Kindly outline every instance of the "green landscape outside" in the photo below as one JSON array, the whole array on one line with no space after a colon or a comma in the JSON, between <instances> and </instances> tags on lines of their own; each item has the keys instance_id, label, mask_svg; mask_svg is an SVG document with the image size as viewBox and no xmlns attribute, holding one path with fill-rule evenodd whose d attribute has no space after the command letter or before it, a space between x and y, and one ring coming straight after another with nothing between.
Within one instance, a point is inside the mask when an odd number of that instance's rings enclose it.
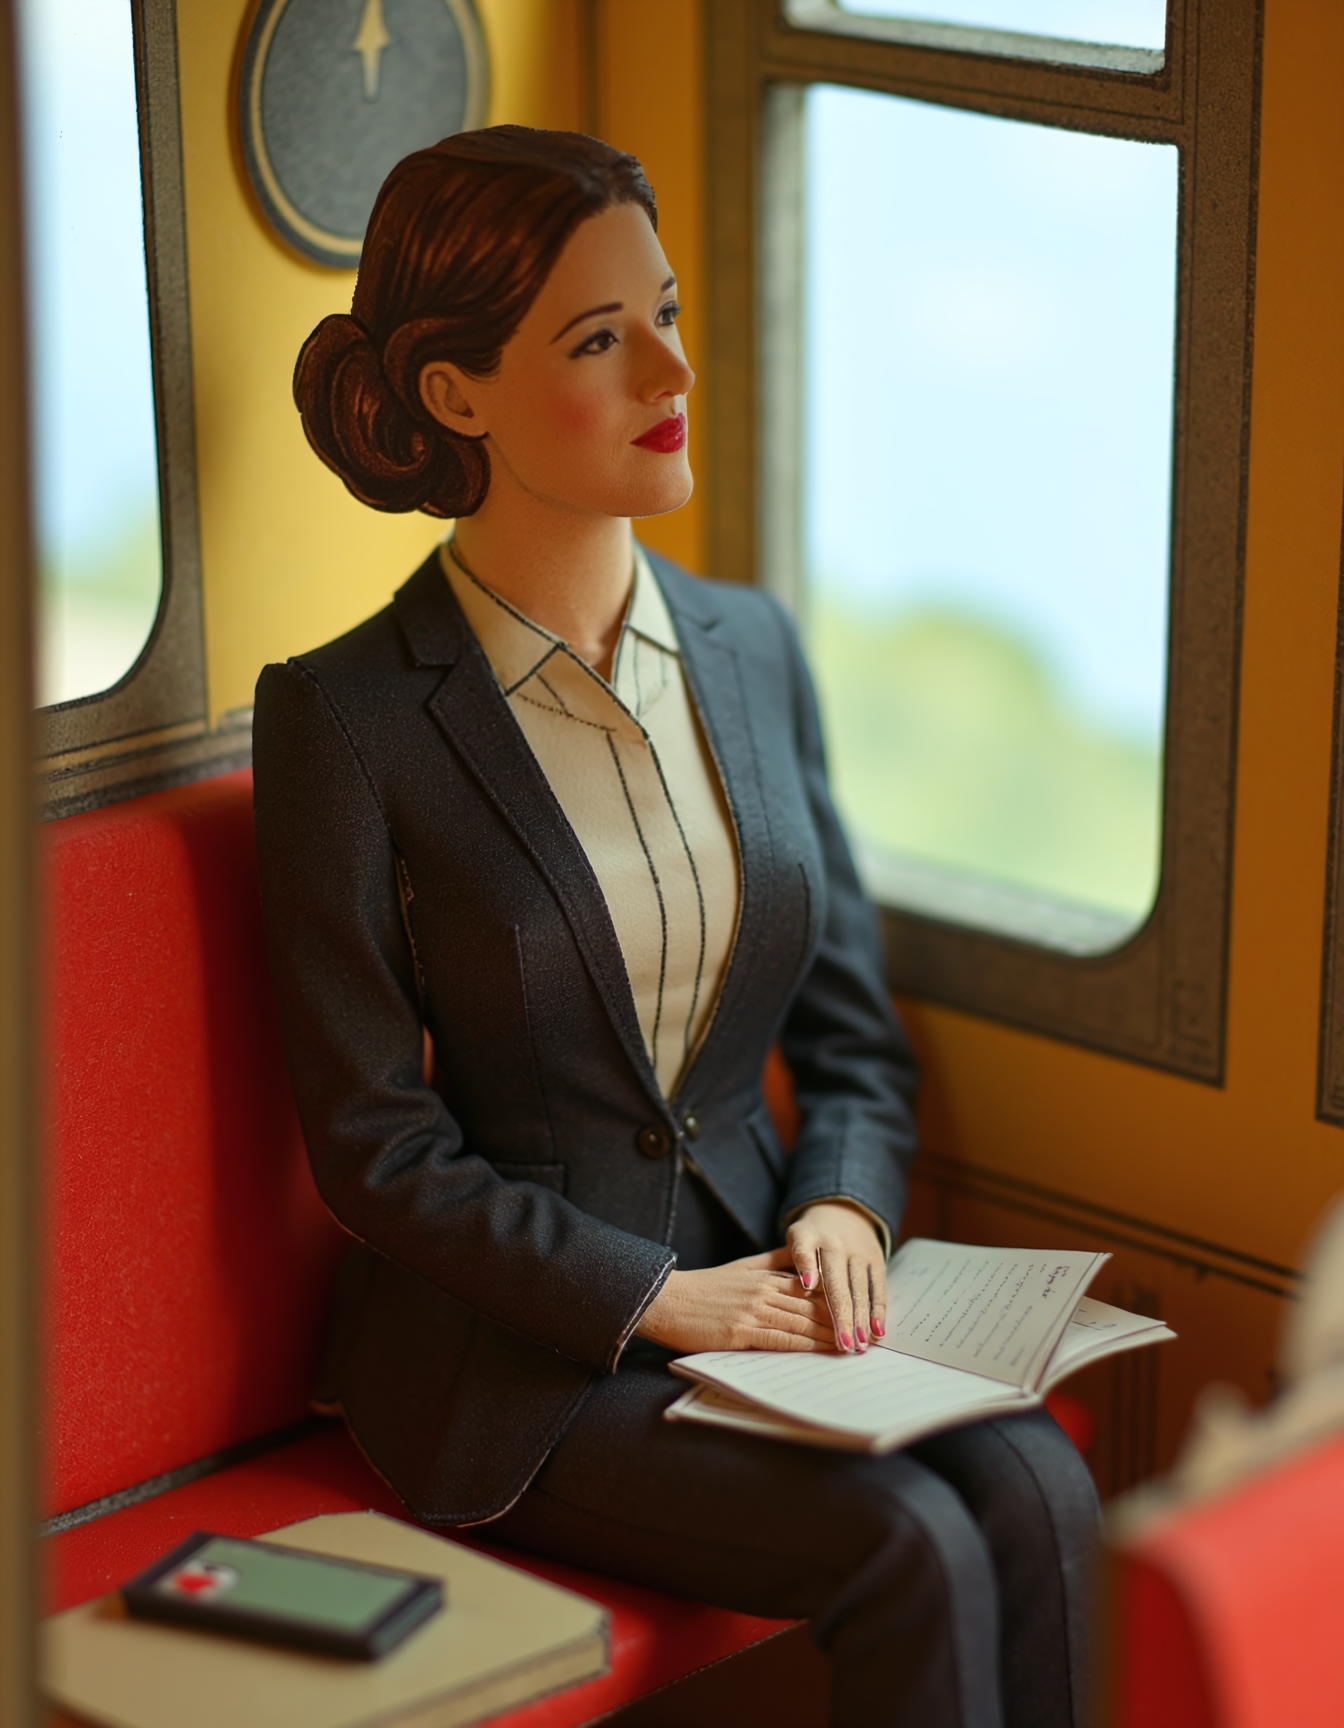
<instances>
[{"instance_id":1,"label":"green landscape outside","mask_svg":"<svg viewBox=\"0 0 1344 1728\"><path fill-rule=\"evenodd\" d=\"M1141 919L1155 902L1160 863L1162 762L1156 745L1104 729L1080 712L1030 642L984 617L930 607L886 614L849 609L817 594L807 612L809 651L824 717L833 787L849 832L862 849L905 856Z\"/></svg>"}]
</instances>

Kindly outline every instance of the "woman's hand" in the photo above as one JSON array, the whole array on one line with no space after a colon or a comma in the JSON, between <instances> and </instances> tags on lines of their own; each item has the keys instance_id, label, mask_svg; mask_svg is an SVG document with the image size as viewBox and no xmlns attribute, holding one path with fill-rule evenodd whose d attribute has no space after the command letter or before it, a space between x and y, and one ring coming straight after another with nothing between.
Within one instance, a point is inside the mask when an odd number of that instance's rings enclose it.
<instances>
[{"instance_id":1,"label":"woman's hand","mask_svg":"<svg viewBox=\"0 0 1344 1728\"><path fill-rule=\"evenodd\" d=\"M787 1234L788 1249L805 1290L824 1291L838 1346L844 1351L865 1351L871 1339L885 1336L887 1292L883 1246L875 1225L861 1209L843 1202L822 1202L809 1207L792 1223Z\"/></svg>"},{"instance_id":2,"label":"woman's hand","mask_svg":"<svg viewBox=\"0 0 1344 1728\"><path fill-rule=\"evenodd\" d=\"M835 1350L835 1337L824 1306L806 1294L795 1271L793 1254L785 1247L701 1270L672 1272L636 1327L637 1335L679 1352L758 1349L784 1351Z\"/></svg>"}]
</instances>

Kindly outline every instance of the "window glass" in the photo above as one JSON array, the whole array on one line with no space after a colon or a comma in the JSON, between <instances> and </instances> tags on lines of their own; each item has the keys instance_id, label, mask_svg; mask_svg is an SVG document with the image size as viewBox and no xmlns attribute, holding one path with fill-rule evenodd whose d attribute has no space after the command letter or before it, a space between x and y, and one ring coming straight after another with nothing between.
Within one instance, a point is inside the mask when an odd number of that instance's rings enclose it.
<instances>
[{"instance_id":1,"label":"window glass","mask_svg":"<svg viewBox=\"0 0 1344 1728\"><path fill-rule=\"evenodd\" d=\"M1165 41L1166 0L915 0L914 4L902 5L890 0L839 0L842 11L912 21L945 23L1129 47L1163 49Z\"/></svg>"},{"instance_id":2,"label":"window glass","mask_svg":"<svg viewBox=\"0 0 1344 1728\"><path fill-rule=\"evenodd\" d=\"M30 316L34 491L39 571L39 701L46 705L100 692L124 676L138 656L153 626L161 589L159 496L138 128L130 0L21 0L18 6Z\"/></svg>"},{"instance_id":3,"label":"window glass","mask_svg":"<svg viewBox=\"0 0 1344 1728\"><path fill-rule=\"evenodd\" d=\"M1158 889L1166 657L1177 201L1177 149L1060 131L873 93L816 85L805 97L803 615L828 733L836 793L873 892L886 901L1085 953L1116 945L1148 914Z\"/></svg>"}]
</instances>

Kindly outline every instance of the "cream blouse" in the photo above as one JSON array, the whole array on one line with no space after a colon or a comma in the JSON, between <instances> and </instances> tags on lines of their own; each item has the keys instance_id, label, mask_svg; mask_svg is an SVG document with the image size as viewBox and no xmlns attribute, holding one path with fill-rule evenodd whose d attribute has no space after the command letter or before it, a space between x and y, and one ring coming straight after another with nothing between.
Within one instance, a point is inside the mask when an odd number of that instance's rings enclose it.
<instances>
[{"instance_id":1,"label":"cream blouse","mask_svg":"<svg viewBox=\"0 0 1344 1728\"><path fill-rule=\"evenodd\" d=\"M736 833L719 774L686 682L677 639L660 589L642 552L636 549L631 597L615 653L610 685L562 640L529 619L467 571L449 541L440 553L444 572L501 685L510 707L599 881L618 937L650 1063L665 1097L673 1098L709 1025L728 965L739 914L740 871Z\"/></svg>"}]
</instances>

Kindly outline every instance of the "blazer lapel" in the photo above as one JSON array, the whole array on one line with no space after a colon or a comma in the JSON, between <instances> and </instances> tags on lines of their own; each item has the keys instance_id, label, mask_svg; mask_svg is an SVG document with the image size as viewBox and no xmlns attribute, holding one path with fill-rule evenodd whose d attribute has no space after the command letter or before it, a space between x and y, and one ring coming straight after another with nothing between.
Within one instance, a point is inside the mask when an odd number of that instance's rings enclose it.
<instances>
[{"instance_id":1,"label":"blazer lapel","mask_svg":"<svg viewBox=\"0 0 1344 1728\"><path fill-rule=\"evenodd\" d=\"M443 665L446 673L427 703L429 713L549 884L568 922L586 966L634 1068L665 1114L667 1109L646 1052L623 957L600 885L578 840L512 714L484 654L471 631L440 568L436 552L395 595L396 611L418 666Z\"/></svg>"},{"instance_id":2,"label":"blazer lapel","mask_svg":"<svg viewBox=\"0 0 1344 1728\"><path fill-rule=\"evenodd\" d=\"M692 1068L705 1062L726 1035L724 1028L752 1022L751 975L753 958L769 938L774 870L773 843L762 788L762 766L751 722L751 714L738 654L719 634L721 614L714 602L712 585L694 579L646 548L676 626L685 671L715 754L737 830L741 876L741 903L733 951L709 1032Z\"/></svg>"}]
</instances>

